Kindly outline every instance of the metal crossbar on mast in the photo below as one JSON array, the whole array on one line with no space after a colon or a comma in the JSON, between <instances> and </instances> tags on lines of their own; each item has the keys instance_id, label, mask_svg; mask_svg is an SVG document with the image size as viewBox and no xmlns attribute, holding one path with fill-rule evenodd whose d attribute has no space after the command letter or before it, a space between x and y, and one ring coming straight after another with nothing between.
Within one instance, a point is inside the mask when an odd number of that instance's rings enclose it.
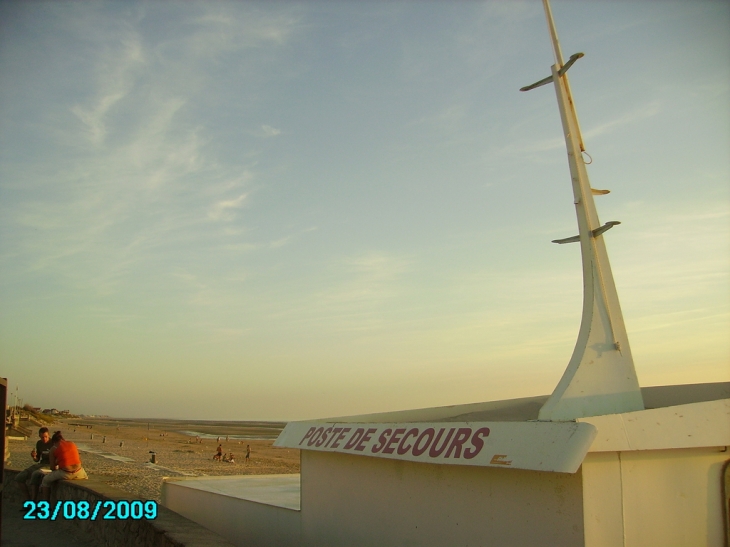
<instances>
[{"instance_id":1,"label":"metal crossbar on mast","mask_svg":"<svg viewBox=\"0 0 730 547\"><path fill-rule=\"evenodd\" d=\"M613 221L600 225L593 196L609 193L591 188L583 156L585 151L567 74L568 69L584 54L577 53L564 63L550 7L548 0L543 1L556 63L551 67L552 75L520 90L527 91L549 83L554 83L565 138L578 224L579 235L553 241L558 244L580 242L582 260L584 292L582 319L577 341L567 368L551 396L540 410L539 419L548 421L571 420L583 417L643 410L644 406L603 235L608 230L620 222Z\"/></svg>"}]
</instances>

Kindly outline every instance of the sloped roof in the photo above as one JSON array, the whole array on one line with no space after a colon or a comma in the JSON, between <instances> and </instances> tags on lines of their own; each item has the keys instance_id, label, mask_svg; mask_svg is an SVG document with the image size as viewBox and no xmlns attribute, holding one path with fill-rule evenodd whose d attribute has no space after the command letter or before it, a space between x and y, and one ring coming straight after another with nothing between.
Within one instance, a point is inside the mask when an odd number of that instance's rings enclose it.
<instances>
[{"instance_id":1,"label":"sloped roof","mask_svg":"<svg viewBox=\"0 0 730 547\"><path fill-rule=\"evenodd\" d=\"M537 420L539 411L549 396L539 396L486 402L408 410L371 414L328 418L321 421L334 422L381 422L459 422L526 421ZM686 404L710 401L730 398L730 382L690 384L645 387L641 389L646 409L654 409Z\"/></svg>"}]
</instances>

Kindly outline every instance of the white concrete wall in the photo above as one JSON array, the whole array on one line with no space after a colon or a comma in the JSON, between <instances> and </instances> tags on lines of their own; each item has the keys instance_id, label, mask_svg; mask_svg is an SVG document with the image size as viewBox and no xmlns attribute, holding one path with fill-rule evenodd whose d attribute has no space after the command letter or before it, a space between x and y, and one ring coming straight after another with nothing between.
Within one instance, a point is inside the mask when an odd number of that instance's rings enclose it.
<instances>
[{"instance_id":1,"label":"white concrete wall","mask_svg":"<svg viewBox=\"0 0 730 547\"><path fill-rule=\"evenodd\" d=\"M162 504L177 513L217 533L239 547L294 547L300 545L300 511L283 508L187 487L184 480L179 483L171 482L163 482L162 495Z\"/></svg>"},{"instance_id":2,"label":"white concrete wall","mask_svg":"<svg viewBox=\"0 0 730 547\"><path fill-rule=\"evenodd\" d=\"M394 546L469 546L510 547L531 545L569 547L583 545L582 479L580 473L566 474L507 469L438 465L318 452L302 451L301 488L302 530L304 545L312 547L374 545L379 547Z\"/></svg>"},{"instance_id":3,"label":"white concrete wall","mask_svg":"<svg viewBox=\"0 0 730 547\"><path fill-rule=\"evenodd\" d=\"M641 547L655 545L666 547L724 547L723 502L721 487L721 473L724 462L730 459L730 454L718 448L695 448L689 449L589 453L582 466L586 547Z\"/></svg>"}]
</instances>

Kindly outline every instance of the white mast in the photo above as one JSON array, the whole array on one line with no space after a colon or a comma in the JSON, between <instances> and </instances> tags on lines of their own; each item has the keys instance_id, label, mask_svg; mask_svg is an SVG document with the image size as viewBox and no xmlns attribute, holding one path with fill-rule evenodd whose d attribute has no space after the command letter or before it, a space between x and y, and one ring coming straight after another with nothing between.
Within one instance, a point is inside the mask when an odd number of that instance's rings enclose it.
<instances>
[{"instance_id":1,"label":"white mast","mask_svg":"<svg viewBox=\"0 0 730 547\"><path fill-rule=\"evenodd\" d=\"M582 417L642 410L644 405L635 370L625 327L602 233L619 223L614 221L601 225L596 210L593 196L609 192L591 189L583 157L584 148L566 71L584 54L575 54L564 64L548 0L543 1L556 62L551 76L520 90L525 91L552 82L555 87L566 144L579 232L578 236L553 241L557 243L580 242L583 269L584 293L582 320L574 352L562 377L551 396L539 412L539 420L571 420Z\"/></svg>"}]
</instances>

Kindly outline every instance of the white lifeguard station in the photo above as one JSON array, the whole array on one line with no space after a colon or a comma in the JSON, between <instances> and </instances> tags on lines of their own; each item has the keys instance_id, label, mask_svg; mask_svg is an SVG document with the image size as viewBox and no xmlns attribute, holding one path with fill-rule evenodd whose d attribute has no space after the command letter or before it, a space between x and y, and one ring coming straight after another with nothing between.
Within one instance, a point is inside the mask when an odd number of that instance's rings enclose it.
<instances>
[{"instance_id":1,"label":"white lifeguard station","mask_svg":"<svg viewBox=\"0 0 730 547\"><path fill-rule=\"evenodd\" d=\"M575 349L563 377L551 396L288 423L274 445L301 449L301 475L167 479L163 486L163 503L175 511L215 531L239 546L473 546L698 547L727 547L730 522L728 471L730 436L730 383L639 387L603 235L619 222L599 223L593 196L608 193L590 186L583 157L584 149L566 72L583 54L576 54L564 63L548 2L543 0L556 60L551 75L522 91L551 83L555 86L566 143L578 224L578 235L554 241L560 244L579 242L582 254L584 293L582 321Z\"/></svg>"}]
</instances>

